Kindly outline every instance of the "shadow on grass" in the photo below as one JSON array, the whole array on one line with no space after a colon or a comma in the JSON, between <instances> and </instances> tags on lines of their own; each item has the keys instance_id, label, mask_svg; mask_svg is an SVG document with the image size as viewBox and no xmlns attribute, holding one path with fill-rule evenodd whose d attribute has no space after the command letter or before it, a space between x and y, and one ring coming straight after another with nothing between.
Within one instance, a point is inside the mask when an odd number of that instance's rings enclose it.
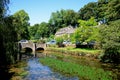
<instances>
[{"instance_id":1,"label":"shadow on grass","mask_svg":"<svg viewBox=\"0 0 120 80\"><path fill-rule=\"evenodd\" d=\"M0 79L5 80L10 80L14 73L13 71L13 73L9 73L9 68L6 66L2 66L4 65L0 66Z\"/></svg>"}]
</instances>

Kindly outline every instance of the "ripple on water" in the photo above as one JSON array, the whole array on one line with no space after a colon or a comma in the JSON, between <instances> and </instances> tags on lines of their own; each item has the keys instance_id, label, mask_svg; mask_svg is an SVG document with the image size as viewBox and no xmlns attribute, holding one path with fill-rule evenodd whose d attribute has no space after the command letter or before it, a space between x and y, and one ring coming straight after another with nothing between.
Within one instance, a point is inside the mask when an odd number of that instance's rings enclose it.
<instances>
[{"instance_id":1,"label":"ripple on water","mask_svg":"<svg viewBox=\"0 0 120 80\"><path fill-rule=\"evenodd\" d=\"M22 80L80 80L76 77L67 77L55 72L52 72L48 66L43 66L38 60L40 59L36 58L31 58L33 59L29 59L28 62L28 67L26 68L29 72L29 74Z\"/></svg>"}]
</instances>

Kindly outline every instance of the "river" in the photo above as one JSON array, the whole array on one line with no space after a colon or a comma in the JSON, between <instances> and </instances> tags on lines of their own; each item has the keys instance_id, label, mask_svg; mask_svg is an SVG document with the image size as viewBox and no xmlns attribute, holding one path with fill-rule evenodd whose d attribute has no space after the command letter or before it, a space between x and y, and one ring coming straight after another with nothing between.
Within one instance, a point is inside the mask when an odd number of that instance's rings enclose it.
<instances>
[{"instance_id":1,"label":"river","mask_svg":"<svg viewBox=\"0 0 120 80\"><path fill-rule=\"evenodd\" d=\"M36 58L39 57L43 57L43 54L39 53L36 55L37 57L34 57L27 59L28 66L25 68L29 73L25 78L22 79L25 80L79 80L79 78L77 77L70 77L70 76L68 77L63 75L58 72L54 72L52 69L47 66L44 65L40 63L39 58ZM51 53L46 55L47 56L48 56L52 58L54 58L54 57L61 60L69 62L74 62L81 65L84 65L92 67L100 68L105 70L106 71L111 71L116 74L118 79L116 80L120 80L120 76L119 72L120 68L114 65L110 64L106 64L100 63L100 62L93 59L88 58L78 57L72 58L66 55L63 56L65 57L61 57L60 54L55 53L57 54ZM58 55L60 56L57 56Z\"/></svg>"},{"instance_id":2,"label":"river","mask_svg":"<svg viewBox=\"0 0 120 80\"><path fill-rule=\"evenodd\" d=\"M61 73L54 72L47 66L42 65L39 61L39 58L32 58L28 60L28 67L27 65L26 70L28 70L29 74L22 80L80 80L76 77L67 77L63 75L59 74Z\"/></svg>"}]
</instances>

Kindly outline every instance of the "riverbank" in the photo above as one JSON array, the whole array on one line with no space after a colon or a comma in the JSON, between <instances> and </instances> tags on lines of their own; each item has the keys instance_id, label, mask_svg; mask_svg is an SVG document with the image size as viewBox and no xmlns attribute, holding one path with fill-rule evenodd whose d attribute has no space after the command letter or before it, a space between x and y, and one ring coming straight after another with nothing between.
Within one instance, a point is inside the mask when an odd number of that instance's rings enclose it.
<instances>
[{"instance_id":1,"label":"riverbank","mask_svg":"<svg viewBox=\"0 0 120 80\"><path fill-rule=\"evenodd\" d=\"M66 54L74 56L83 56L88 57L91 58L89 57L93 58L98 59L100 55L102 52L102 50L86 49L83 49L71 47L65 47L61 48L53 47L47 47L46 50L45 54L47 51L47 53L52 51L53 52L61 53L62 54Z\"/></svg>"},{"instance_id":2,"label":"riverbank","mask_svg":"<svg viewBox=\"0 0 120 80\"><path fill-rule=\"evenodd\" d=\"M49 47L49 49L48 47L44 53L45 55L52 58L56 58L63 61L68 62L76 63L81 65L88 66L92 67L101 68L105 71L110 71L116 75L117 77L117 79L112 79L114 80L118 80L120 79L119 75L120 77L120 66L119 64L109 63L104 63L100 62L100 61L99 57L102 51L100 50L94 50L96 51L92 50L88 50L87 53L85 50L83 51L77 49L76 51L74 48L74 50L67 48L63 48ZM77 55L80 54L82 55ZM66 57L68 58L65 58Z\"/></svg>"},{"instance_id":3,"label":"riverbank","mask_svg":"<svg viewBox=\"0 0 120 80\"><path fill-rule=\"evenodd\" d=\"M15 64L9 66L9 74L12 74L12 78L11 76L10 80L22 80L22 78L26 76L28 73L25 69L26 65L27 67L27 62L25 61L20 61Z\"/></svg>"},{"instance_id":4,"label":"riverbank","mask_svg":"<svg viewBox=\"0 0 120 80\"><path fill-rule=\"evenodd\" d=\"M66 61L62 61L56 58L45 57L45 58L40 59L40 63L41 62L45 65L47 65L53 69L53 70L61 73L67 76L75 76L79 77L80 80L117 80L115 76L115 74L114 74L110 71L104 71L103 69L99 68L91 67L88 65L83 65L77 64L73 62L67 62L70 60Z\"/></svg>"}]
</instances>

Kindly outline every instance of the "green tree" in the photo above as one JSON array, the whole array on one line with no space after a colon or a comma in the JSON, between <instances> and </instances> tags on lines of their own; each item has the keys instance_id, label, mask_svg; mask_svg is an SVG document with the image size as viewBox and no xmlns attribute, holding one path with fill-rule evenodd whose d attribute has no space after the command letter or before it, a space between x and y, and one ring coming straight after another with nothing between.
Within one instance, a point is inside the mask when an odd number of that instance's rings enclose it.
<instances>
[{"instance_id":1,"label":"green tree","mask_svg":"<svg viewBox=\"0 0 120 80\"><path fill-rule=\"evenodd\" d=\"M35 35L35 38L38 39L48 37L49 35L48 31L49 31L48 27L48 23L42 22L39 26L37 31Z\"/></svg>"},{"instance_id":2,"label":"green tree","mask_svg":"<svg viewBox=\"0 0 120 80\"><path fill-rule=\"evenodd\" d=\"M28 27L30 36L30 39L35 39L35 35L38 29L39 25L40 24L35 24L35 25Z\"/></svg>"},{"instance_id":3,"label":"green tree","mask_svg":"<svg viewBox=\"0 0 120 80\"><path fill-rule=\"evenodd\" d=\"M5 39L4 34L5 31L4 26L5 26L4 19L5 15L7 8L6 10L7 5L9 2L9 0L0 0L0 46L1 44L0 49L1 53L0 54L0 67L2 64L3 66L5 62L6 64L6 58L7 60L6 56L6 52L4 42L5 44L4 37Z\"/></svg>"},{"instance_id":4,"label":"green tree","mask_svg":"<svg viewBox=\"0 0 120 80\"><path fill-rule=\"evenodd\" d=\"M15 60L17 60L17 53L16 55L17 51L17 40L18 42L17 35L17 31L16 33L15 28L12 23L13 17L11 16L4 18L4 21L6 25L4 27L4 32L2 33L4 42L3 43L5 51L6 61L7 64L15 63Z\"/></svg>"},{"instance_id":5,"label":"green tree","mask_svg":"<svg viewBox=\"0 0 120 80\"><path fill-rule=\"evenodd\" d=\"M100 39L102 46L102 47L104 51L104 55L102 57L102 61L105 62L113 62L120 63L120 23L119 25L120 21L120 20L116 20L118 21L110 22L110 24L108 25L104 25L100 26L100 30L101 40Z\"/></svg>"},{"instance_id":6,"label":"green tree","mask_svg":"<svg viewBox=\"0 0 120 80\"><path fill-rule=\"evenodd\" d=\"M3 21L3 16L4 18L6 13L8 9L7 3L8 4L9 4L9 0L0 0L0 22Z\"/></svg>"},{"instance_id":7,"label":"green tree","mask_svg":"<svg viewBox=\"0 0 120 80\"><path fill-rule=\"evenodd\" d=\"M78 12L80 19L85 20L87 20L91 18L91 17L95 17L97 20L98 14L97 7L97 3L95 2L91 2L89 3L79 10Z\"/></svg>"},{"instance_id":8,"label":"green tree","mask_svg":"<svg viewBox=\"0 0 120 80\"><path fill-rule=\"evenodd\" d=\"M7 4L9 3L9 0L0 0L0 52L1 50L0 57L0 67L3 66L4 66L5 69L5 65L7 65L15 62L17 58L16 56L17 56L16 52L17 54L17 48L16 50L17 46L16 44L17 40L17 35L16 37L17 34L14 27L12 23L13 19L13 17L12 16L8 16L7 17L6 12L8 8ZM1 76L5 74L3 72L3 74ZM1 73L1 69L0 71Z\"/></svg>"},{"instance_id":9,"label":"green tree","mask_svg":"<svg viewBox=\"0 0 120 80\"><path fill-rule=\"evenodd\" d=\"M57 11L52 13L49 21L50 26L50 30L51 28L52 30L53 35L59 28L65 27L70 25L75 26L79 23L77 22L79 17L78 13L73 10L67 10L61 9L63 10Z\"/></svg>"},{"instance_id":10,"label":"green tree","mask_svg":"<svg viewBox=\"0 0 120 80\"><path fill-rule=\"evenodd\" d=\"M120 0L109 0L108 7L107 8L106 17L109 21L113 21L119 19L120 19Z\"/></svg>"},{"instance_id":11,"label":"green tree","mask_svg":"<svg viewBox=\"0 0 120 80\"><path fill-rule=\"evenodd\" d=\"M120 13L119 15L120 11L120 7L119 9L120 5L118 4L120 4L120 0L99 0L96 2L91 2L86 5L78 11L78 12L80 19L85 20L87 20L91 18L92 17L96 17L94 18L98 20L96 21L102 21L107 22L115 20L120 19Z\"/></svg>"},{"instance_id":12,"label":"green tree","mask_svg":"<svg viewBox=\"0 0 120 80\"><path fill-rule=\"evenodd\" d=\"M74 34L75 41L85 42L96 41L97 41L98 37L97 39L98 34L98 30L99 31L97 27L96 26L97 24L94 18L93 17L87 21L83 20L79 20L79 22L78 20L79 26L76 30ZM95 37L96 37L96 38L95 39Z\"/></svg>"},{"instance_id":13,"label":"green tree","mask_svg":"<svg viewBox=\"0 0 120 80\"><path fill-rule=\"evenodd\" d=\"M66 10L66 12L64 16L63 15L64 25L65 23L67 27L69 25L76 26L77 24L77 22L79 17L78 13L73 10Z\"/></svg>"},{"instance_id":14,"label":"green tree","mask_svg":"<svg viewBox=\"0 0 120 80\"><path fill-rule=\"evenodd\" d=\"M28 28L29 24L29 15L23 10L21 10L17 12L12 16L14 17L13 24L14 25L17 32L18 38L19 40L24 39L30 39Z\"/></svg>"}]
</instances>

